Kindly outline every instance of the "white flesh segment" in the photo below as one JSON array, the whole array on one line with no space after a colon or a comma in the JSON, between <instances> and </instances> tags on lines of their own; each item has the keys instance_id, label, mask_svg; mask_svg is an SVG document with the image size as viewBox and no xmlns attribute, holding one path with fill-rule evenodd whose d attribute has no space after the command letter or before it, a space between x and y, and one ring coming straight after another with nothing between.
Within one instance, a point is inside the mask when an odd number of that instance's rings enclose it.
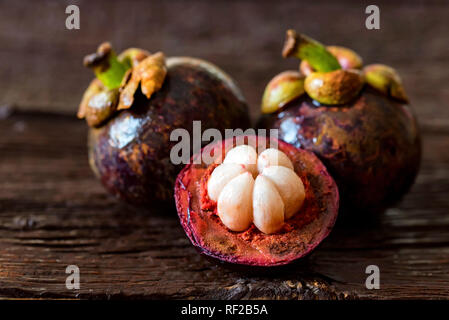
<instances>
[{"instance_id":1,"label":"white flesh segment","mask_svg":"<svg viewBox=\"0 0 449 320\"><path fill-rule=\"evenodd\" d=\"M234 231L243 231L249 228L253 219L252 214L252 195L254 184L254 180L252 176L248 171L239 175L228 182L221 192L218 198L217 208L217 212L223 224L231 230Z\"/></svg>"},{"instance_id":2,"label":"white flesh segment","mask_svg":"<svg viewBox=\"0 0 449 320\"><path fill-rule=\"evenodd\" d=\"M276 149L272 148L268 148L259 154L257 162L258 172L262 173L263 169L270 166L281 166L286 167L293 170L294 168L292 163L285 153Z\"/></svg>"},{"instance_id":3,"label":"white flesh segment","mask_svg":"<svg viewBox=\"0 0 449 320\"><path fill-rule=\"evenodd\" d=\"M285 219L291 218L294 214L298 212L302 206L305 197L305 193L304 186L300 177L292 170L288 168L280 166L271 166L263 169L262 175L266 177L274 184L282 199L285 207Z\"/></svg>"},{"instance_id":4,"label":"white flesh segment","mask_svg":"<svg viewBox=\"0 0 449 320\"><path fill-rule=\"evenodd\" d=\"M247 145L240 145L228 151L224 160L223 163L233 163L240 164L244 165L247 170L252 173L253 177L257 177L257 154L256 150L252 147Z\"/></svg>"},{"instance_id":5,"label":"white flesh segment","mask_svg":"<svg viewBox=\"0 0 449 320\"><path fill-rule=\"evenodd\" d=\"M261 175L259 175L256 179L254 186L252 203L253 207L253 222L258 229L264 233L269 234L277 232L283 226L284 220L284 205L281 197L276 189L275 185L267 178Z\"/></svg>"},{"instance_id":6,"label":"white flesh segment","mask_svg":"<svg viewBox=\"0 0 449 320\"><path fill-rule=\"evenodd\" d=\"M216 167L209 178L207 185L207 189L208 193L210 199L214 201L218 201L219 196L225 185L235 177L246 171L243 165L231 163L226 164L222 164Z\"/></svg>"}]
</instances>

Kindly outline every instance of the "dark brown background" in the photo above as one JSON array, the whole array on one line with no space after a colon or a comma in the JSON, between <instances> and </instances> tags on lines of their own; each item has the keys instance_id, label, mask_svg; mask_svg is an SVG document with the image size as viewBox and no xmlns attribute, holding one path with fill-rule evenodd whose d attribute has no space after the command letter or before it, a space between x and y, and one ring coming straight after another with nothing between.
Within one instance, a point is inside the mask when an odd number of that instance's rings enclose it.
<instances>
[{"instance_id":1,"label":"dark brown background","mask_svg":"<svg viewBox=\"0 0 449 320\"><path fill-rule=\"evenodd\" d=\"M446 1L375 1L381 8L381 30L366 31L364 10L368 2L332 1L74 1L42 0L38 1L0 1L0 297L58 297L207 298L449 298L449 19L449 7ZM175 212L142 212L119 204L107 196L88 168L85 148L86 128L83 122L73 119L79 100L92 75L80 64L84 55L93 51L101 41L109 40L118 51L131 46L163 51L168 55L189 55L210 60L232 75L240 85L250 105L253 121L257 118L260 98L267 81L278 72L297 67L297 61L281 59L280 54L286 28L294 28L327 43L351 47L364 57L366 63L382 62L393 66L400 72L422 127L424 145L423 166L414 188L399 206L388 211L376 220L354 225L339 223L328 240L299 265L285 271L262 276L251 276L244 272L231 271L208 261L198 255L189 243L177 221ZM364 288L365 269L368 264L377 264L381 271L381 290L369 291ZM65 266L76 263L81 269L81 290L70 291L65 288ZM81 30L65 30L65 6L78 3L81 11Z\"/></svg>"}]
</instances>

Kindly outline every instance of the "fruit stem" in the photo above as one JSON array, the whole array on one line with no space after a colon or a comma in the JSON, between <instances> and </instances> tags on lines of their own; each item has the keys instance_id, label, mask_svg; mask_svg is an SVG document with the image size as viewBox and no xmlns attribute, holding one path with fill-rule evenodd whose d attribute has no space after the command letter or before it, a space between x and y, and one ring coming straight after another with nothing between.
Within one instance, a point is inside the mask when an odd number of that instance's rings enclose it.
<instances>
[{"instance_id":1,"label":"fruit stem","mask_svg":"<svg viewBox=\"0 0 449 320\"><path fill-rule=\"evenodd\" d=\"M320 43L313 39L301 34L297 34L294 30L291 29L287 31L287 35L282 54L284 58L293 56L306 61L312 66L312 68L319 72L327 72L342 69L337 59Z\"/></svg>"},{"instance_id":2,"label":"fruit stem","mask_svg":"<svg viewBox=\"0 0 449 320\"><path fill-rule=\"evenodd\" d=\"M109 89L114 89L119 87L126 72L131 66L129 64L120 62L117 57L111 46L109 42L105 42L100 45L95 53L85 56L83 63L86 67L91 68L94 72L96 76L103 84L103 85Z\"/></svg>"}]
</instances>

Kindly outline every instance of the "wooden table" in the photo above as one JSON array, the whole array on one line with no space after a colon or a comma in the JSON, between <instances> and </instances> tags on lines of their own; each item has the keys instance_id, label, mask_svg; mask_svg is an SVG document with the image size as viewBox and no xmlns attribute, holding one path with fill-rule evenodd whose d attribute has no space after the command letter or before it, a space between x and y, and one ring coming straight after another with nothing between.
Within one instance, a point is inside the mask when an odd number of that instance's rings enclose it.
<instances>
[{"instance_id":1,"label":"wooden table","mask_svg":"<svg viewBox=\"0 0 449 320\"><path fill-rule=\"evenodd\" d=\"M447 84L449 80L448 9L446 2L434 1L426 7L419 1L395 2L381 1L381 31L364 30L364 5L346 1L344 5L318 0L312 3L255 1L183 2L136 1L129 12L129 2L80 1L82 25L80 31L64 30L65 8L62 2L47 0L27 3L5 1L0 4L0 106L0 298L179 298L246 299L251 298L298 299L417 298L432 299L449 298L449 116ZM403 77L421 125L423 136L423 162L417 181L402 203L374 219L355 222L339 220L331 235L306 259L287 269L256 275L234 270L206 259L197 253L183 232L175 211L150 208L144 212L119 203L108 196L88 167L86 149L86 124L74 118L75 108L91 74L80 66L81 56L93 50L99 42L108 39L121 49L131 45L156 50L164 50L167 54L199 56L217 63L237 79L250 103L252 119L257 119L259 101L265 84L275 73L298 66L294 61L280 59L280 52L284 30L289 27L301 30L327 43L347 45L358 51L368 64L379 61L395 66ZM365 284L367 265L380 266L381 290L366 290ZM67 265L78 265L81 276L81 289L69 290L65 287ZM126 29L118 18L120 12L128 12L131 25ZM180 19L180 14L188 15L188 19Z\"/></svg>"},{"instance_id":2,"label":"wooden table","mask_svg":"<svg viewBox=\"0 0 449 320\"><path fill-rule=\"evenodd\" d=\"M420 174L414 187L399 207L391 209L376 219L354 223L340 220L328 239L306 259L293 267L267 274L251 275L243 271L236 271L210 261L198 254L185 235L177 219L176 211L150 209L146 212L122 205L107 195L88 167L85 142L86 138L85 124L70 117L35 113L14 113L7 115L5 109L0 109L4 119L0 121L0 297L63 298L218 298L232 299L249 298L300 299L328 298L332 299L373 298L449 298L449 130L424 126L424 157ZM365 268L370 264L378 265L381 273L381 290L365 290ZM73 264L79 266L81 278L81 290L69 290L65 288L66 267Z\"/></svg>"}]
</instances>

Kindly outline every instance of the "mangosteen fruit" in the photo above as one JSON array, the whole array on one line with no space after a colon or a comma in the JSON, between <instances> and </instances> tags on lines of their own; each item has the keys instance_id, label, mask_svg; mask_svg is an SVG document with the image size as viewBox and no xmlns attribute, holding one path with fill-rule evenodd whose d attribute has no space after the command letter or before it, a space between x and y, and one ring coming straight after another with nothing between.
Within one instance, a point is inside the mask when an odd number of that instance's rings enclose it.
<instances>
[{"instance_id":1,"label":"mangosteen fruit","mask_svg":"<svg viewBox=\"0 0 449 320\"><path fill-rule=\"evenodd\" d=\"M96 52L85 57L84 64L95 72L96 76L85 92L79 108L78 117L85 118L89 126L88 144L90 165L96 175L110 193L134 205L165 203L172 198L174 181L183 165L173 163L170 159L170 149L178 142L171 139L171 134L175 128L184 128L192 135L193 121L199 121L203 130L210 128L218 129L223 135L226 128L246 128L250 126L247 104L236 84L228 75L214 65L206 61L189 57L171 57L167 58L160 52L153 54L141 49L131 48L116 56L109 43L102 43Z\"/></svg>"},{"instance_id":2,"label":"mangosteen fruit","mask_svg":"<svg viewBox=\"0 0 449 320\"><path fill-rule=\"evenodd\" d=\"M262 115L258 124L259 128L278 129L280 139L295 146L314 152L322 161L338 185L341 197L341 211L353 212L358 214L380 212L397 202L409 189L414 181L419 169L421 154L421 142L418 124L410 105L399 76L393 68L382 64L368 65L364 67L361 57L351 49L334 46L327 47L308 37L289 29L283 51L283 57L296 57L302 60L298 71L286 71L274 77L266 87L262 101Z\"/></svg>"},{"instance_id":3,"label":"mangosteen fruit","mask_svg":"<svg viewBox=\"0 0 449 320\"><path fill-rule=\"evenodd\" d=\"M335 222L338 212L339 195L335 182L319 159L312 153L271 137L247 135L228 138L211 144L202 149L178 175L175 185L175 201L181 224L192 243L201 253L228 263L265 267L285 265L304 256L313 250L330 232Z\"/></svg>"}]
</instances>

